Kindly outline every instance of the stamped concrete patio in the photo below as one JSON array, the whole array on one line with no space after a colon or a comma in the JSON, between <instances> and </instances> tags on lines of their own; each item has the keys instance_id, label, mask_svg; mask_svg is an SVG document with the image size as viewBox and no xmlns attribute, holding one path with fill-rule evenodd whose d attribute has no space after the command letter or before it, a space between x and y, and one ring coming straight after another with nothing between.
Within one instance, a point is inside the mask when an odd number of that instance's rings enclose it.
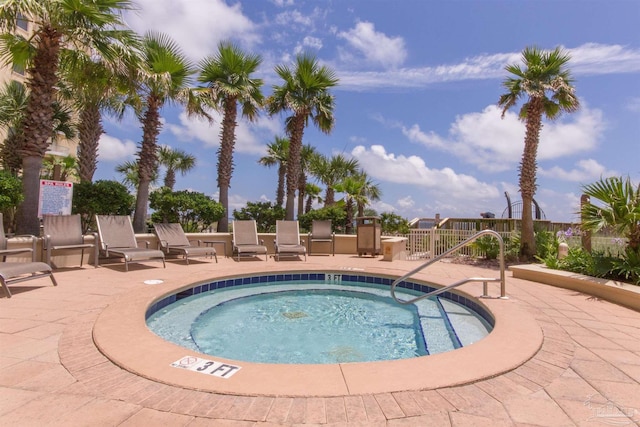
<instances>
[{"instance_id":1,"label":"stamped concrete patio","mask_svg":"<svg viewBox=\"0 0 640 427\"><path fill-rule=\"evenodd\" d=\"M125 273L123 264L56 270L59 287L53 287L47 278L12 286L13 298L0 298L0 426L217 426L244 427L299 426L553 426L638 425L640 418L640 313L575 291L560 289L507 276L508 301L491 300L489 306L508 304L520 311L507 320L514 323L533 318L542 339L530 357L499 375L477 379L465 384L428 389L413 386L393 392L367 392L301 396L216 392L216 383L207 387L182 387L136 375L105 357L94 342L94 327L101 315L155 285L144 284L145 279L162 279L165 285L193 283L216 277L286 269L345 270L398 276L419 265L409 261L385 262L378 258L341 255L309 257L307 261L236 261L221 256L218 263L192 261L188 266L182 261L168 261L166 269L153 262L130 266L132 271ZM470 276L495 276L498 272L470 266L439 262L420 274L420 278L444 285ZM500 366L509 356L496 351L484 354L478 365ZM481 286L476 284L463 287L468 294L479 295ZM523 335L514 338L524 346L533 337ZM151 365L157 349L145 348ZM491 295L498 295L497 285L491 284ZM99 334L110 333L103 327Z\"/></svg>"}]
</instances>

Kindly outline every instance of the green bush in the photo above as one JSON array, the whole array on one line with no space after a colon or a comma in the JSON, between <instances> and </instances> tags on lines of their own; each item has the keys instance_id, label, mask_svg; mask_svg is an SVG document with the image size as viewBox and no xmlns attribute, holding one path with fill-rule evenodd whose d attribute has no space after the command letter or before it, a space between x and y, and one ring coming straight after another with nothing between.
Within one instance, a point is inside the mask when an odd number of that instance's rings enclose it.
<instances>
[{"instance_id":1,"label":"green bush","mask_svg":"<svg viewBox=\"0 0 640 427\"><path fill-rule=\"evenodd\" d=\"M298 217L301 230L311 231L312 220L331 220L332 224L332 231L339 234L344 234L346 217L346 213L342 207L334 205L314 210L311 211Z\"/></svg>"},{"instance_id":2,"label":"green bush","mask_svg":"<svg viewBox=\"0 0 640 427\"><path fill-rule=\"evenodd\" d=\"M500 252L500 247L498 239L493 236L489 235L484 236L480 237L471 243L471 247L478 252L484 254L484 258L488 260L493 259L497 259Z\"/></svg>"},{"instance_id":3,"label":"green bush","mask_svg":"<svg viewBox=\"0 0 640 427\"><path fill-rule=\"evenodd\" d=\"M187 190L172 192L167 186L160 189L149 194L150 208L156 210L151 216L152 222L157 223L163 222L176 223L180 223L185 232L199 232L203 231L222 218L224 214L224 209L222 205L203 193L189 191Z\"/></svg>"},{"instance_id":4,"label":"green bush","mask_svg":"<svg viewBox=\"0 0 640 427\"><path fill-rule=\"evenodd\" d=\"M261 233L270 232L275 232L275 225L277 220L283 220L286 215L285 209L275 203L267 202L248 202L246 207L240 209L239 211L234 209L233 214L234 219L239 220L250 220L252 219L256 221L257 231Z\"/></svg>"},{"instance_id":5,"label":"green bush","mask_svg":"<svg viewBox=\"0 0 640 427\"><path fill-rule=\"evenodd\" d=\"M85 182L74 184L73 193L72 212L81 215L83 231L85 233L91 229L95 229L93 221L96 214L103 215L130 215L134 209L135 201L135 197L129 193L127 188L119 182L110 180L100 180L95 182Z\"/></svg>"},{"instance_id":6,"label":"green bush","mask_svg":"<svg viewBox=\"0 0 640 427\"><path fill-rule=\"evenodd\" d=\"M0 171L0 211L3 215L3 224L7 231L15 229L15 213L18 205L23 201L24 197L22 189L22 183L20 179L9 173L4 171Z\"/></svg>"},{"instance_id":7,"label":"green bush","mask_svg":"<svg viewBox=\"0 0 640 427\"><path fill-rule=\"evenodd\" d=\"M408 234L410 229L408 220L394 213L389 213L385 212L380 215L381 229L382 233L389 235L404 234L404 235Z\"/></svg>"}]
</instances>

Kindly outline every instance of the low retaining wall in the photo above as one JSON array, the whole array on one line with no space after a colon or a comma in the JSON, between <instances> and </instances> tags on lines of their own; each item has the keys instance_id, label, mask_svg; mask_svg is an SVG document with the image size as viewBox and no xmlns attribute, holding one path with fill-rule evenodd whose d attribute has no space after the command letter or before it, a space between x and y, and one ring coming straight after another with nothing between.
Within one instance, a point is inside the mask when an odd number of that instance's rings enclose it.
<instances>
[{"instance_id":1,"label":"low retaining wall","mask_svg":"<svg viewBox=\"0 0 640 427\"><path fill-rule=\"evenodd\" d=\"M582 292L615 303L622 305L640 312L640 286L636 286L631 284L592 277L566 271L549 269L541 265L532 264L530 265L520 265L508 267L513 273L513 277L533 281Z\"/></svg>"}]
</instances>

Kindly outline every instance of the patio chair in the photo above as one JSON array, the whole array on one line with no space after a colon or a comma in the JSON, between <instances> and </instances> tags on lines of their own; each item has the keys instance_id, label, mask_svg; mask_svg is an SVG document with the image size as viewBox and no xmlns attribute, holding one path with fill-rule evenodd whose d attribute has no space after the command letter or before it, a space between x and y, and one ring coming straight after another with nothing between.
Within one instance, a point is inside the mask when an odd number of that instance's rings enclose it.
<instances>
[{"instance_id":1,"label":"patio chair","mask_svg":"<svg viewBox=\"0 0 640 427\"><path fill-rule=\"evenodd\" d=\"M149 260L161 260L166 269L164 254L160 249L148 249L149 242L146 242L146 248L139 248L136 239L130 217L122 215L96 215L96 220L98 231L100 245L100 249L106 257L113 255L123 258L125 262L125 271L128 271L128 264L131 262L137 262Z\"/></svg>"},{"instance_id":2,"label":"patio chair","mask_svg":"<svg viewBox=\"0 0 640 427\"><path fill-rule=\"evenodd\" d=\"M97 268L99 264L99 251L98 238L96 233L91 234L94 238L93 243L86 243L85 238L91 235L82 235L81 215L43 215L43 231L44 235L42 248L45 262L51 266L51 258L53 251L75 249L80 249L81 253L80 266L83 265L84 249L93 249L94 257L94 266Z\"/></svg>"},{"instance_id":3,"label":"patio chair","mask_svg":"<svg viewBox=\"0 0 640 427\"><path fill-rule=\"evenodd\" d=\"M331 252L332 256L335 256L335 234L332 230L332 220L312 220L312 228L308 235L308 252L310 256L312 252L312 243L331 243Z\"/></svg>"},{"instance_id":4,"label":"patio chair","mask_svg":"<svg viewBox=\"0 0 640 427\"><path fill-rule=\"evenodd\" d=\"M0 286L4 291L7 298L11 298L12 295L9 289L8 285L24 281L31 280L43 277L49 277L55 287L57 283L52 273L52 269L49 265L42 262L0 262Z\"/></svg>"},{"instance_id":5,"label":"patio chair","mask_svg":"<svg viewBox=\"0 0 640 427\"><path fill-rule=\"evenodd\" d=\"M264 244L264 241L258 239L257 228L255 220L235 220L233 223L233 239L232 243L233 249L233 253L237 254L237 260L240 261L241 256L256 256L260 254L265 254L265 261L268 261L267 248Z\"/></svg>"},{"instance_id":6,"label":"patio chair","mask_svg":"<svg viewBox=\"0 0 640 427\"><path fill-rule=\"evenodd\" d=\"M187 265L189 264L189 257L196 257L201 256L215 258L218 263L215 247L200 246L202 240L197 240L198 244L194 246L188 239L179 223L158 223L154 225L154 231L158 239L161 250L166 254L177 254L182 255L185 260Z\"/></svg>"},{"instance_id":7,"label":"patio chair","mask_svg":"<svg viewBox=\"0 0 640 427\"><path fill-rule=\"evenodd\" d=\"M274 241L275 254L274 258L279 261L281 256L297 257L303 254L306 262L306 249L303 242L300 238L298 221L288 220L278 220L276 223L276 237Z\"/></svg>"},{"instance_id":8,"label":"patio chair","mask_svg":"<svg viewBox=\"0 0 640 427\"><path fill-rule=\"evenodd\" d=\"M9 256L23 254L27 253L31 253L32 261L36 261L36 250L37 240L35 236L31 235L27 235L13 236L14 238L19 237L23 237L31 240L31 247L24 247L8 248L8 239L4 231L3 217L1 212L0 214L0 257L2 258L2 262L6 261L6 257Z\"/></svg>"}]
</instances>

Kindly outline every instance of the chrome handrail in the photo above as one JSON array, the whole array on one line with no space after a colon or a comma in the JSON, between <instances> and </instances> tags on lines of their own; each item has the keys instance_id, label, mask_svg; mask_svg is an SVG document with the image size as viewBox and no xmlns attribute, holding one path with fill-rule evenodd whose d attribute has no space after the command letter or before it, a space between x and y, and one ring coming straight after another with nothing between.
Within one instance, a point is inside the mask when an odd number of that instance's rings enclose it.
<instances>
[{"instance_id":1,"label":"chrome handrail","mask_svg":"<svg viewBox=\"0 0 640 427\"><path fill-rule=\"evenodd\" d=\"M501 286L500 298L506 299L505 269L504 262L504 242L501 235L493 230L482 230L471 237L449 249L435 258L428 261L397 279L391 284L391 295L395 301L401 304L409 304L428 297L440 294L448 290L469 282L483 282L483 297L488 297L488 282L500 282ZM473 242L483 235L491 235L497 239L499 243L499 254L500 278L490 278L476 277L463 279L453 284L435 290L408 301L398 299L395 294L395 289L397 285L416 273L436 262L453 252Z\"/></svg>"}]
</instances>

